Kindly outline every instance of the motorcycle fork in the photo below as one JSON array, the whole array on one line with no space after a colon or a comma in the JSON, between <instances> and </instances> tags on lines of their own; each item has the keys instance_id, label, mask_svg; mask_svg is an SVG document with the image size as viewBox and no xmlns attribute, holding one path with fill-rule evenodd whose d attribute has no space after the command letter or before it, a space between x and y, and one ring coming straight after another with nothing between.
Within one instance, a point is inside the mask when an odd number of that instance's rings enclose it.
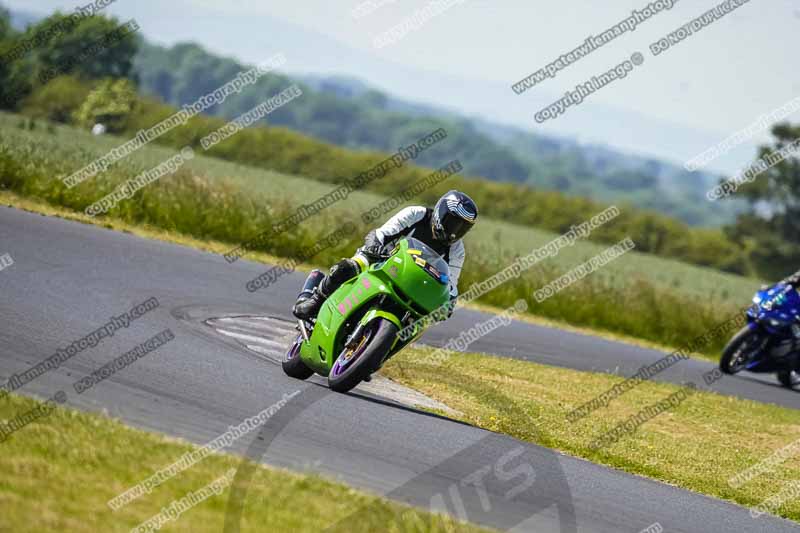
<instances>
[{"instance_id":1,"label":"motorcycle fork","mask_svg":"<svg viewBox=\"0 0 800 533\"><path fill-rule=\"evenodd\" d=\"M305 342L309 342L309 334L306 327L305 322L304 320L298 320L298 327L303 338Z\"/></svg>"}]
</instances>

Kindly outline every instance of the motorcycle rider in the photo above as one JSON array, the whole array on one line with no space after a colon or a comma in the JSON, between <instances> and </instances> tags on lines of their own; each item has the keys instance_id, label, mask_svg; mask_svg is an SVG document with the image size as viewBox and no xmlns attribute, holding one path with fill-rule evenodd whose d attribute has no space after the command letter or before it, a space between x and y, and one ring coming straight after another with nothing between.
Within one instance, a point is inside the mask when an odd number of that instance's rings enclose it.
<instances>
[{"instance_id":1,"label":"motorcycle rider","mask_svg":"<svg viewBox=\"0 0 800 533\"><path fill-rule=\"evenodd\" d=\"M370 264L379 260L386 249L390 249L402 237L412 237L424 243L442 256L449 266L449 276L450 304L448 317L452 314L457 293L457 284L465 257L465 251L462 239L473 226L477 218L478 211L475 202L463 192L452 190L441 197L432 209L421 206L410 206L401 210L380 227L369 232L365 238L365 244L357 250L354 256L336 263L311 296L296 303L293 312L296 317L307 320L316 316L325 300L345 282L363 272Z\"/></svg>"}]
</instances>

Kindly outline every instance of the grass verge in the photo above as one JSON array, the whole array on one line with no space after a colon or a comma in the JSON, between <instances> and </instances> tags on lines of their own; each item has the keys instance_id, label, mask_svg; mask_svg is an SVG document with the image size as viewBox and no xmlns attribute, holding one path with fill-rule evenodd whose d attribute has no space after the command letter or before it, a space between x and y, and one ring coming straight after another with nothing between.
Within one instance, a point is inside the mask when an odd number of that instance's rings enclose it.
<instances>
[{"instance_id":1,"label":"grass verge","mask_svg":"<svg viewBox=\"0 0 800 533\"><path fill-rule=\"evenodd\" d=\"M0 190L0 204L25 211L69 220L135 235L145 238L186 246L220 255L229 251L232 245L218 241L197 239L182 233L171 231L146 224L134 224L113 218L98 219L87 216L85 214L49 204L33 198L25 197L9 191ZM674 352L676 348L622 334L604 330L575 326L565 322L527 314L518 314L514 319L534 324L593 336L668 353ZM271 265L278 264L283 258L262 252L255 251L249 252L246 259ZM489 313L501 313L503 308L472 301L464 307ZM300 263L296 270L308 272L314 268L327 269L327 264ZM706 360L717 361L719 356L715 353L693 353L692 356Z\"/></svg>"},{"instance_id":2,"label":"grass verge","mask_svg":"<svg viewBox=\"0 0 800 533\"><path fill-rule=\"evenodd\" d=\"M800 479L800 456L791 457L776 468L736 488L729 486L728 479L769 456L776 450L800 438L800 411L698 391L677 406L651 419L614 444L598 450L589 445L597 438L647 407L679 390L679 386L645 381L597 411L573 423L567 422L568 413L622 381L619 377L552 367L528 362L479 354L458 353L442 361L431 360L432 349L411 347L390 360L382 371L388 377L428 395L463 413L463 420L477 426L613 467L747 506L755 506L776 493L789 481ZM788 501L776 511L779 515L800 522L800 501Z\"/></svg>"},{"instance_id":3,"label":"grass verge","mask_svg":"<svg viewBox=\"0 0 800 533\"><path fill-rule=\"evenodd\" d=\"M172 502L207 486L241 463L241 458L223 454L212 455L158 487L151 493L114 512L106 505L107 501L197 447L184 442L133 429L105 417L58 407L48 416L28 425L0 444L0 510L0 531L29 532L53 531L88 532L128 531L157 514ZM371 532L396 524L396 531L453 531L475 533L486 530L379 498L318 477L259 466L254 469L242 516L242 531L273 531L277 532L320 531L347 517L356 510L368 506L369 513L358 513L358 520L345 520L334 531ZM230 487L214 495L167 523L162 531L222 532ZM9 420L35 407L39 401L12 395L0 403L0 419Z\"/></svg>"},{"instance_id":4,"label":"grass verge","mask_svg":"<svg viewBox=\"0 0 800 533\"><path fill-rule=\"evenodd\" d=\"M606 245L582 240L535 265L479 298L483 304L504 308L525 297L532 315L596 331L604 331L668 346L680 345L688 338L697 338L718 323L720 316L729 316L751 297L759 282L634 251L539 303L533 297L534 292L604 250ZM100 219L158 228L193 239L227 244L232 248L258 234L333 188L314 180L236 164L197 153L197 157L123 201ZM94 136L73 127L51 125L19 128L17 122L21 117L0 113L0 188L78 213L143 171L174 157L173 149L150 145L77 186L68 189L58 177L69 175L125 140L120 137ZM391 212L379 207L386 198L373 191L354 191L347 198L323 210L304 223L298 223L259 242L258 251L278 257L302 256L307 261L329 265L352 253L363 241L363 235L377 223L364 221L360 214L375 208L387 218ZM559 235L484 217L466 239L469 259L459 281L462 291L495 275L518 257L548 244ZM347 233L311 258L304 254L337 227ZM396 193L394 187L409 186L396 180L397 176L386 176L387 192ZM438 192L429 188L415 202L430 203ZM708 353L719 353L723 344L708 345ZM456 182L445 182L436 187L449 188ZM355 228L348 232L346 223L355 223Z\"/></svg>"}]
</instances>

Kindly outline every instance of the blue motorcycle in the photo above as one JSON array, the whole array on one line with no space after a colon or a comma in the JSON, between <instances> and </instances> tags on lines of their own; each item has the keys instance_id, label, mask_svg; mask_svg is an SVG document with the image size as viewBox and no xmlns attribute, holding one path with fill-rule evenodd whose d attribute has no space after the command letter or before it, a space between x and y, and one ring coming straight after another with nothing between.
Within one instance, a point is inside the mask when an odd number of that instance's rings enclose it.
<instances>
[{"instance_id":1,"label":"blue motorcycle","mask_svg":"<svg viewBox=\"0 0 800 533\"><path fill-rule=\"evenodd\" d=\"M790 388L800 385L800 292L791 285L780 283L774 286L757 292L753 299L753 305L746 311L747 323L729 342L723 351L719 366L721 371L728 374L735 374L743 370L759 373L776 372L778 379L783 386Z\"/></svg>"}]
</instances>

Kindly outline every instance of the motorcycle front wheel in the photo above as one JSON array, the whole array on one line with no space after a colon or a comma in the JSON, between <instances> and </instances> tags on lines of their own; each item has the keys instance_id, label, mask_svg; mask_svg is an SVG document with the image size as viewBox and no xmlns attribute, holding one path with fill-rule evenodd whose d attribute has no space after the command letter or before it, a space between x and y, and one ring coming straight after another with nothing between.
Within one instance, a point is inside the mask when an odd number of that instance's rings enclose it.
<instances>
[{"instance_id":1,"label":"motorcycle front wheel","mask_svg":"<svg viewBox=\"0 0 800 533\"><path fill-rule=\"evenodd\" d=\"M347 392L371 375L377 368L391 349L399 331L396 325L383 318L375 318L366 325L357 339L353 339L349 346L342 351L330 371L328 381L330 389L336 392Z\"/></svg>"},{"instance_id":2,"label":"motorcycle front wheel","mask_svg":"<svg viewBox=\"0 0 800 533\"><path fill-rule=\"evenodd\" d=\"M719 367L722 372L728 374L735 374L746 368L747 364L751 362L759 352L763 346L763 336L757 331L745 326L731 339L724 349L720 360Z\"/></svg>"}]
</instances>

